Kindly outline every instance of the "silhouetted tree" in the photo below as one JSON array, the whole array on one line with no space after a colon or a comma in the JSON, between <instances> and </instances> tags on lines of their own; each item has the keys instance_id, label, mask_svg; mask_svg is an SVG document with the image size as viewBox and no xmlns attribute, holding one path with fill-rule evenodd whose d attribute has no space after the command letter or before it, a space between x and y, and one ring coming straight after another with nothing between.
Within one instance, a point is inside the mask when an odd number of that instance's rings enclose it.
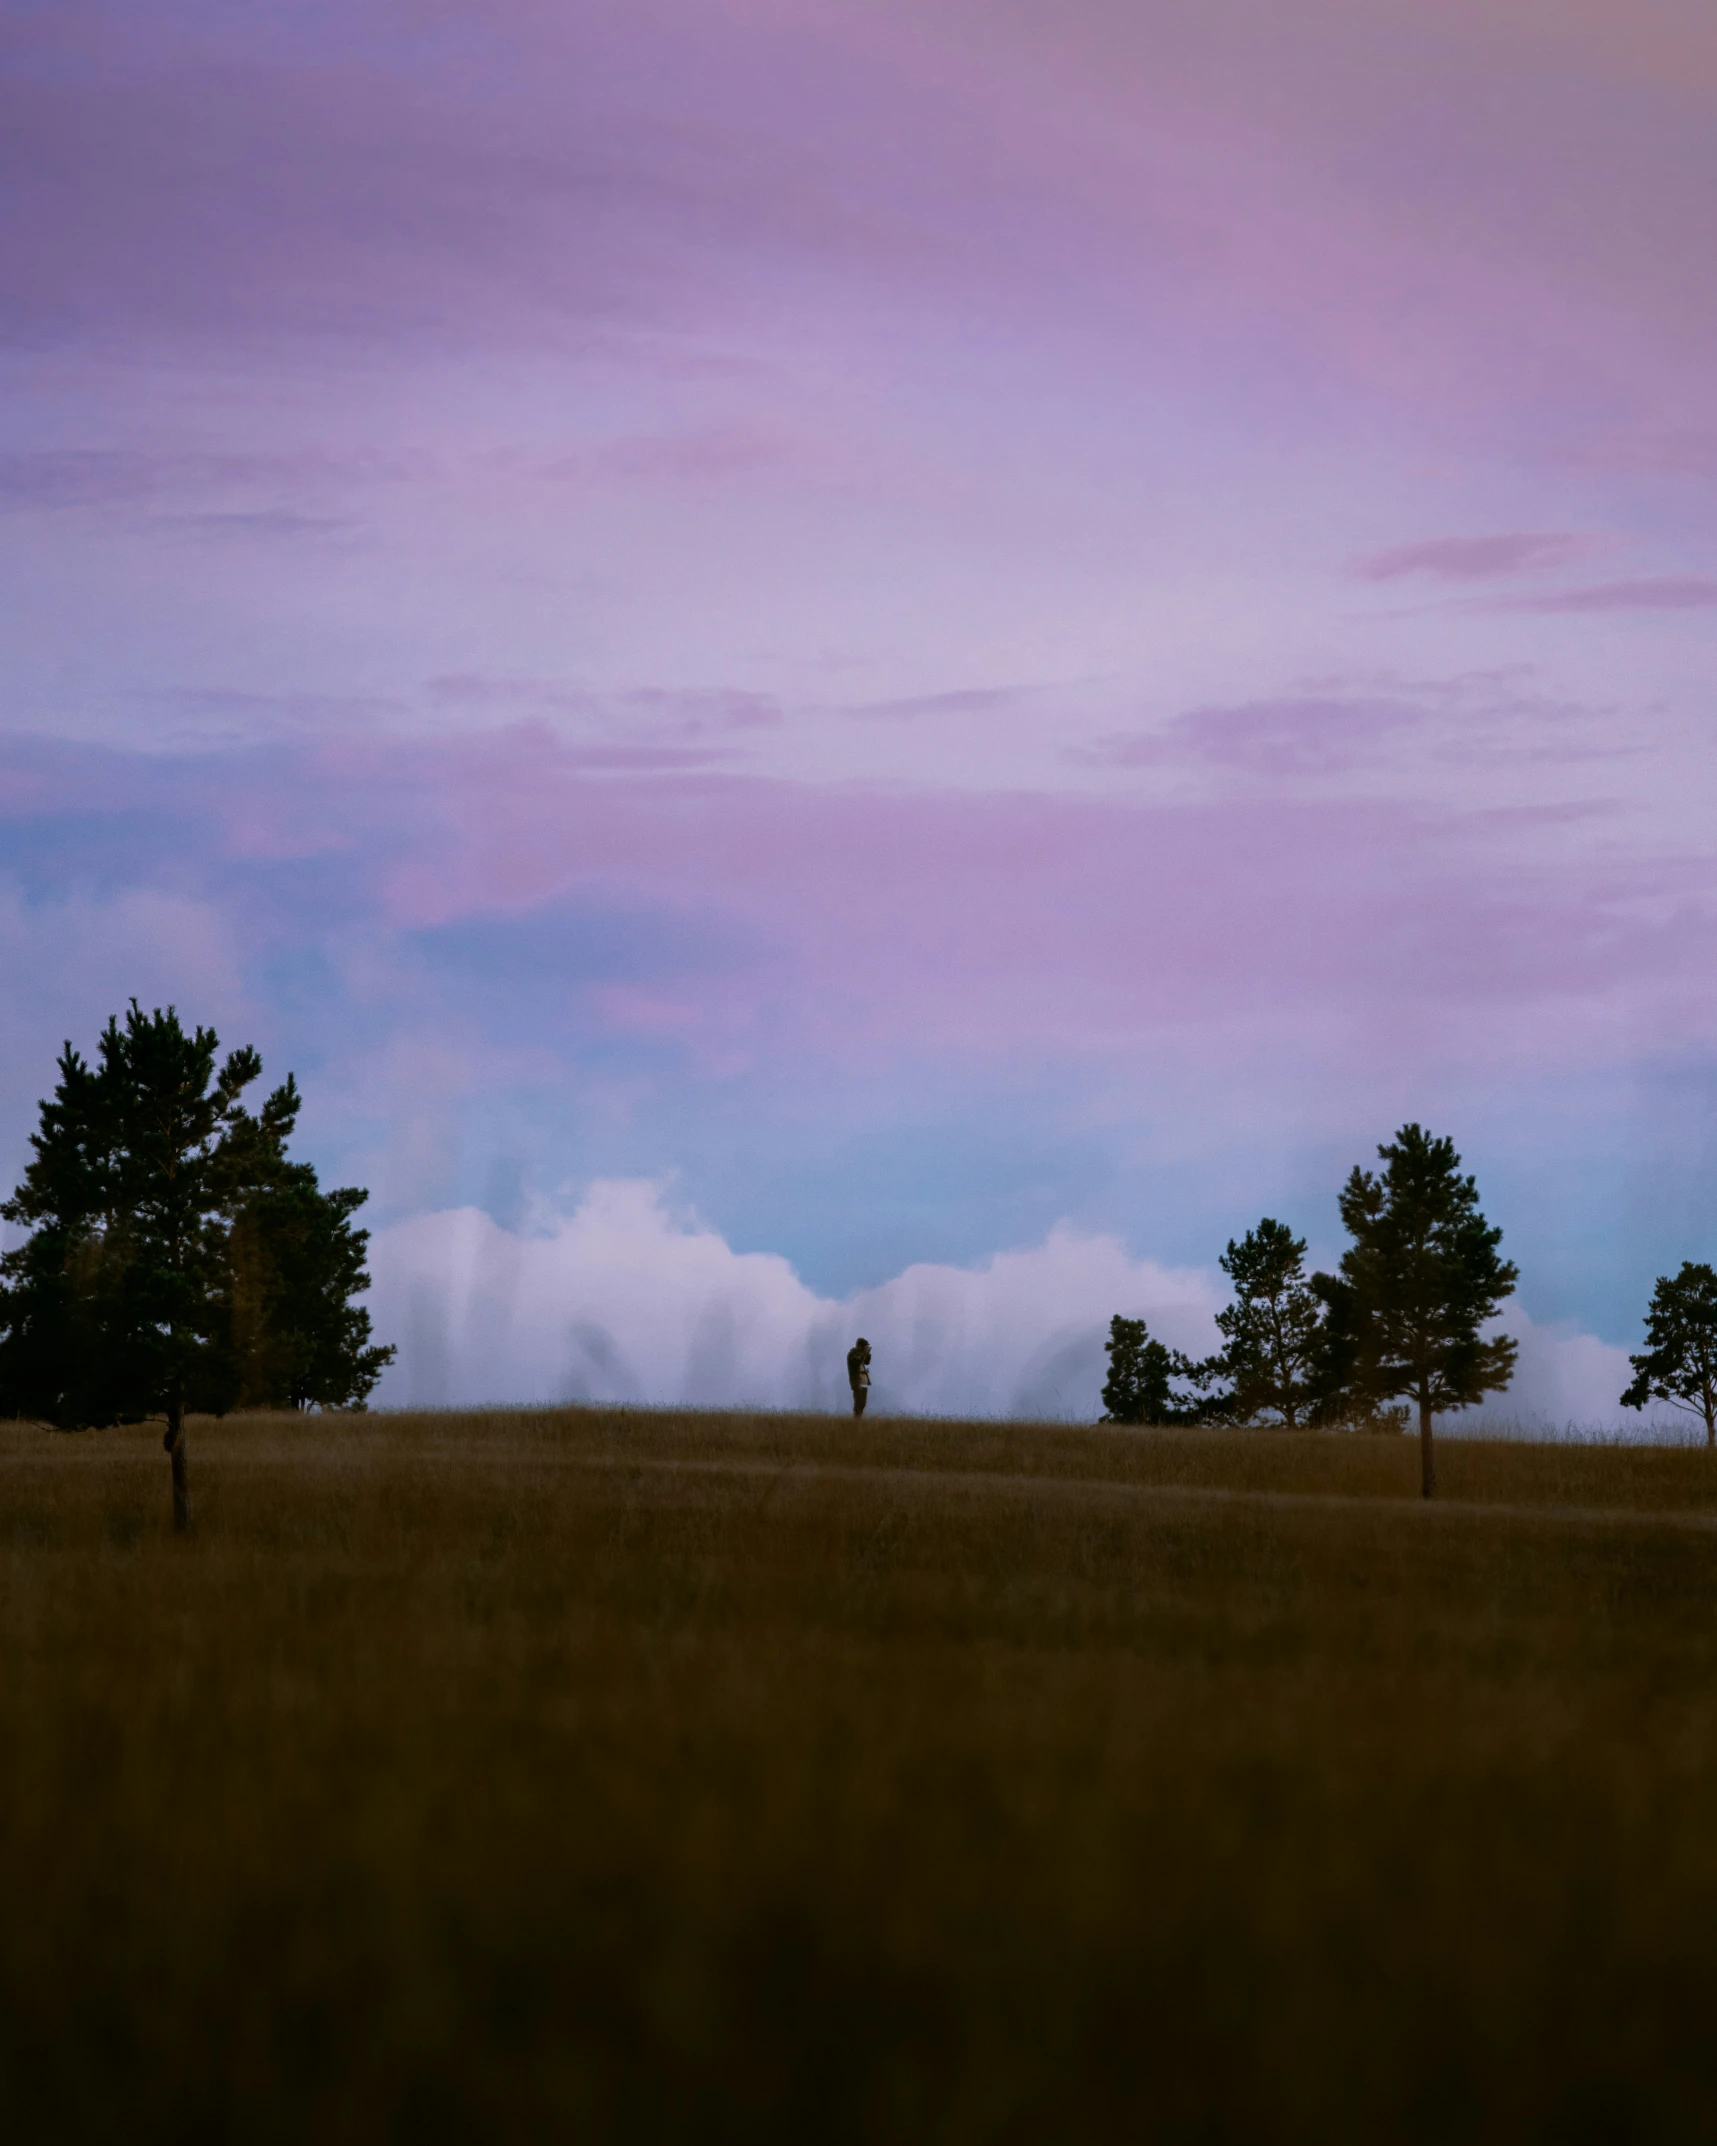
<instances>
[{"instance_id":1,"label":"silhouetted tree","mask_svg":"<svg viewBox=\"0 0 1717 2146\"><path fill-rule=\"evenodd\" d=\"M1354 1241L1340 1262L1340 1276L1313 1278L1339 1340L1347 1396L1370 1406L1398 1395L1416 1403L1419 1412L1424 1497L1436 1494L1432 1414L1470 1405L1508 1384L1518 1348L1507 1336L1484 1338L1479 1331L1513 1291L1518 1269L1497 1255L1502 1232L1484 1221L1472 1176L1463 1178L1454 1144L1410 1123L1377 1152L1385 1167L1379 1175L1355 1167L1340 1197L1340 1215Z\"/></svg>"},{"instance_id":2,"label":"silhouetted tree","mask_svg":"<svg viewBox=\"0 0 1717 2146\"><path fill-rule=\"evenodd\" d=\"M1717 1447L1717 1272L1707 1263L1684 1262L1676 1276L1657 1279L1647 1316L1647 1349L1629 1357L1636 1378L1620 1398L1623 1406L1642 1410L1651 1400L1663 1401L1703 1420L1708 1447Z\"/></svg>"},{"instance_id":3,"label":"silhouetted tree","mask_svg":"<svg viewBox=\"0 0 1717 2146\"><path fill-rule=\"evenodd\" d=\"M1149 1336L1145 1320L1114 1316L1106 1348L1110 1369L1102 1392L1105 1414L1102 1421L1129 1424L1183 1424L1201 1421L1202 1405L1198 1400L1177 1398L1173 1388L1177 1379L1201 1386L1208 1383L1218 1360L1196 1363Z\"/></svg>"},{"instance_id":4,"label":"silhouetted tree","mask_svg":"<svg viewBox=\"0 0 1717 2146\"><path fill-rule=\"evenodd\" d=\"M288 1160L284 1145L294 1130L302 1101L290 1074L254 1118L241 1108L233 1113L216 1160L224 1241L221 1340L209 1367L208 1406L217 1412L230 1408L361 1408L396 1350L370 1345L370 1314L351 1300L369 1287L365 1261L369 1233L353 1228L351 1218L368 1197L360 1187L321 1191L313 1166Z\"/></svg>"},{"instance_id":5,"label":"silhouetted tree","mask_svg":"<svg viewBox=\"0 0 1717 2146\"><path fill-rule=\"evenodd\" d=\"M41 1129L31 1138L35 1155L23 1182L0 1216L33 1232L0 1260L4 1330L0 1343L0 1413L36 1415L61 1425L139 1420L143 1411L126 1403L150 1369L143 1337L128 1331L125 1302L132 1278L132 1228L119 1183L118 1134L112 1082L90 1067L68 1044L59 1062L61 1079L52 1099L41 1106Z\"/></svg>"},{"instance_id":6,"label":"silhouetted tree","mask_svg":"<svg viewBox=\"0 0 1717 2146\"><path fill-rule=\"evenodd\" d=\"M1367 1391L1361 1373L1363 1323L1355 1294L1343 1278L1319 1272L1308 1279L1321 1314L1310 1420L1316 1426L1398 1430L1404 1426L1407 1410L1384 1410L1376 1393Z\"/></svg>"},{"instance_id":7,"label":"silhouetted tree","mask_svg":"<svg viewBox=\"0 0 1717 2146\"><path fill-rule=\"evenodd\" d=\"M1219 1263L1234 1287L1235 1301L1216 1315L1226 1345L1215 1362L1231 1388L1207 1404L1209 1413L1245 1424L1273 1414L1286 1429L1298 1429L1312 1418L1322 1389L1326 1307L1303 1270L1306 1244L1281 1223L1266 1217L1240 1241L1230 1240Z\"/></svg>"},{"instance_id":8,"label":"silhouetted tree","mask_svg":"<svg viewBox=\"0 0 1717 2146\"><path fill-rule=\"evenodd\" d=\"M238 1099L262 1069L254 1049L233 1050L216 1072L218 1039L211 1029L184 1031L173 1008L145 1015L133 1000L123 1027L110 1020L92 1067L67 1043L22 1184L0 1214L31 1234L0 1260L0 1413L35 1416L69 1429L166 1415L176 1529L191 1524L184 1414L195 1405L220 1411L237 1401L360 1404L393 1352L368 1348L369 1318L348 1302L365 1284L362 1237L348 1221L363 1192L319 1193L312 1168L287 1162L283 1144L297 1117L298 1097L290 1078L253 1119Z\"/></svg>"}]
</instances>

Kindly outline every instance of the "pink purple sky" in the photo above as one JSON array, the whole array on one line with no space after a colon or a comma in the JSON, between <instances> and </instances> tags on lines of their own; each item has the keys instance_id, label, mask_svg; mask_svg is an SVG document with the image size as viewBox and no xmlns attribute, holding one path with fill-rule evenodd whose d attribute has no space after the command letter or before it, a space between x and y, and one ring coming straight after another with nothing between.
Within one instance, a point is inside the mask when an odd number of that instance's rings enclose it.
<instances>
[{"instance_id":1,"label":"pink purple sky","mask_svg":"<svg viewBox=\"0 0 1717 2146\"><path fill-rule=\"evenodd\" d=\"M693 1341L791 1284L839 1323L865 1292L1030 1254L1129 1305L1024 1287L1038 1359L1079 1365L1113 1310L1212 1302L1222 1242L1271 1211L1336 1255L1338 1182L1407 1116L1454 1135L1522 1268L1521 1314L1575 1351L1636 1342L1653 1275L1717 1250L1713 659L1717 651L1717 15L1705 0L1011 0L189 4L0 4L0 1163L10 1182L62 1037L85 1043L126 996L175 1001L306 1085L305 1152L373 1189L381 1302L414 1332L390 1395L600 1389L602 1356L555 1323L607 1273L601 1332L674 1324L686 1385L746 1397ZM443 1360L483 1234L584 1262L539 1280L531 1375ZM940 1371L896 1392L919 1405L1049 1405L1038 1370L986 1384L972 1317L949 1310ZM635 1337L621 1386L667 1392ZM781 1341L755 1391L793 1398Z\"/></svg>"}]
</instances>

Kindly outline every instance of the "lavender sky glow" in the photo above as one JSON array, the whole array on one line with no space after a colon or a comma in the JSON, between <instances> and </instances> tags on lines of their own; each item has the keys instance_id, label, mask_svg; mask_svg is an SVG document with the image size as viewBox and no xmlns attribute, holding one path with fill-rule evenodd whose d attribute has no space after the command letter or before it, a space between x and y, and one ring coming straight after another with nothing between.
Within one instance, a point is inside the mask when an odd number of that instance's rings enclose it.
<instances>
[{"instance_id":1,"label":"lavender sky glow","mask_svg":"<svg viewBox=\"0 0 1717 2146\"><path fill-rule=\"evenodd\" d=\"M1093 1413L1107 1316L1139 1309L1188 1346L1208 1332L1222 1242L1271 1211L1336 1255L1335 1188L1407 1116L1455 1136L1521 1269L1522 1410L1608 1419L1654 1274L1717 1251L1713 657L1717 650L1717 13L1701 0L1163 0L395 0L0 0L0 1079L0 1173L13 1182L54 1055L134 994L210 1021L307 1085L306 1150L332 1178L373 1187L379 1324L404 1350L383 1397L831 1398L853 1318L877 1339L879 1403Z\"/></svg>"}]
</instances>

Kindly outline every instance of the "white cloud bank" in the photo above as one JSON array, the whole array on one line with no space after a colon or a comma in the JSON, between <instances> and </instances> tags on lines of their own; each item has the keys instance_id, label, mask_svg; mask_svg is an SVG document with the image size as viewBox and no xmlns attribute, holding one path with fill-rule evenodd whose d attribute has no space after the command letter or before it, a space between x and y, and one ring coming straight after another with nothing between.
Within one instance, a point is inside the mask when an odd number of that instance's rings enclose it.
<instances>
[{"instance_id":1,"label":"white cloud bank","mask_svg":"<svg viewBox=\"0 0 1717 2146\"><path fill-rule=\"evenodd\" d=\"M399 1342L400 1357L377 1397L392 1406L575 1400L822 1409L846 1405L845 1349L863 1331L875 1350L872 1406L880 1411L1094 1418L1103 1377L1103 1343L1112 1311L1143 1311L1163 1337L1185 1348L1209 1348L1220 1294L1205 1276L1132 1261L1117 1240L1057 1229L1035 1250L999 1254L978 1270L918 1264L878 1287L839 1301L815 1295L779 1255L735 1252L719 1234L667 1208L660 1185L640 1180L596 1183L573 1214L516 1235L469 1208L420 1216L377 1233L372 1246L372 1311L379 1336Z\"/></svg>"},{"instance_id":2,"label":"white cloud bank","mask_svg":"<svg viewBox=\"0 0 1717 2146\"><path fill-rule=\"evenodd\" d=\"M596 1401L824 1410L846 1407L845 1349L861 1331L875 1348L873 1407L880 1412L1093 1420L1099 1415L1108 1319L1116 1311L1147 1318L1154 1335L1195 1354L1216 1346L1215 1312L1227 1295L1219 1275L1132 1259L1118 1239L1057 1226L1039 1247L998 1254L976 1269L922 1263L843 1301L817 1296L779 1255L735 1252L718 1233L667 1206L660 1184L631 1180L595 1183L574 1212L516 1234L471 1207L426 1214L375 1233L371 1306L378 1334L401 1351L376 1396L383 1406ZM1588 1335L1536 1326L1514 1306L1506 1323L1522 1344L1516 1384L1489 1413L1544 1426L1641 1424L1615 1406L1628 1374L1625 1353Z\"/></svg>"}]
</instances>

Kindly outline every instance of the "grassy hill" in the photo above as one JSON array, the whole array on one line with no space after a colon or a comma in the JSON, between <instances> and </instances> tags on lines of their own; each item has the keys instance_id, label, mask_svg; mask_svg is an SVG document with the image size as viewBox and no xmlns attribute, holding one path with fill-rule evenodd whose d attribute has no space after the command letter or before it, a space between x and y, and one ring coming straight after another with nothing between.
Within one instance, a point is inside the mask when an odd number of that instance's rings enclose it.
<instances>
[{"instance_id":1,"label":"grassy hill","mask_svg":"<svg viewBox=\"0 0 1717 2146\"><path fill-rule=\"evenodd\" d=\"M197 1535L175 1542L155 1429L66 1437L0 1425L0 2106L9 2138L772 2140L1711 2140L1717 2110L1717 1465L1704 1452L1444 1443L1442 1505L1421 1507L1412 1441L572 1410L192 1426Z\"/></svg>"}]
</instances>

